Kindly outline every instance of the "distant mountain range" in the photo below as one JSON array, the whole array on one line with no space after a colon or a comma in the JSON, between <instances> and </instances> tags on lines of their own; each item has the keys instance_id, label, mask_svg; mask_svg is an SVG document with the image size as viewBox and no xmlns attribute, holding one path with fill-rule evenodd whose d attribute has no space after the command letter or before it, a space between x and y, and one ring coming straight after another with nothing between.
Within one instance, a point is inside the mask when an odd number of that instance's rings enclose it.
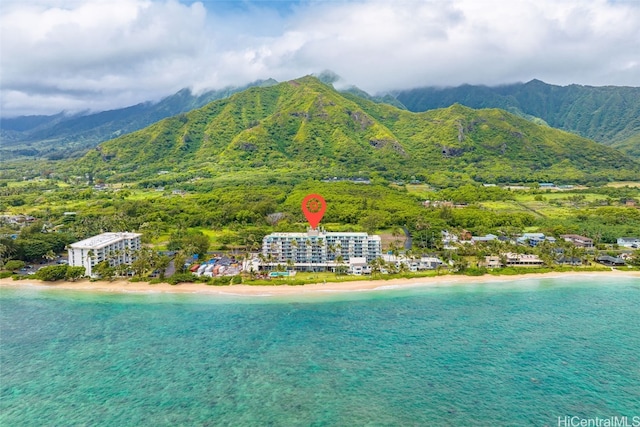
<instances>
[{"instance_id":1,"label":"distant mountain range","mask_svg":"<svg viewBox=\"0 0 640 427\"><path fill-rule=\"evenodd\" d=\"M194 94L188 89L184 89L155 103L147 102L124 108L95 113L69 115L62 113L46 116L24 116L13 118L0 118L0 158L7 160L22 157L41 157L56 159L82 154L99 143L143 128L162 119L198 108L214 100L225 98L234 93L256 86L268 86L278 83L273 80L255 82L243 87L209 91L201 94Z\"/></svg>"},{"instance_id":2,"label":"distant mountain range","mask_svg":"<svg viewBox=\"0 0 640 427\"><path fill-rule=\"evenodd\" d=\"M459 103L472 108L501 108L531 120L574 133L621 150L632 156L640 158L640 87L617 87L613 86L597 87L576 85L562 86L550 85L538 80L533 80L527 83L523 83L493 87L465 85L451 88L442 88L428 87L395 92L395 97L408 109L415 112L447 107L455 103Z\"/></svg>"},{"instance_id":3,"label":"distant mountain range","mask_svg":"<svg viewBox=\"0 0 640 427\"><path fill-rule=\"evenodd\" d=\"M640 87L597 87L573 85L567 86L553 86L535 79L529 82L495 87L465 85L452 88L428 87L396 92L382 96L372 96L354 86L340 91L378 103L385 103L416 112L448 107L457 103L473 108L500 108L531 121L571 132L618 149L635 158L640 158ZM41 157L53 159L78 155L102 142L143 128L160 120L201 107L212 101L224 98L253 86L264 87L278 84L274 79L258 81L243 87L211 91L198 95L184 89L156 103L148 102L124 108L97 113L69 115L62 113L49 116L25 116L14 118L0 118L0 158L6 160L22 157ZM318 79L332 86L340 77L329 71L318 74Z\"/></svg>"},{"instance_id":4,"label":"distant mountain range","mask_svg":"<svg viewBox=\"0 0 640 427\"><path fill-rule=\"evenodd\" d=\"M500 182L534 181L579 182L638 178L640 165L618 151L573 134L537 124L500 109L475 110L456 104L447 108L416 113L372 101L351 93L341 93L316 78L307 77L266 87L253 87L195 110L165 119L148 127L103 143L81 159L70 163L70 167L103 179L117 181L133 181L165 174L177 174L192 170L210 176L225 171L251 171L261 168L284 171L308 171L309 176L349 176L365 171L399 179L413 176L444 185L459 181Z\"/></svg>"},{"instance_id":5,"label":"distant mountain range","mask_svg":"<svg viewBox=\"0 0 640 427\"><path fill-rule=\"evenodd\" d=\"M341 90L345 96L387 104L417 112L449 107L458 104L474 108L500 108L533 122L565 130L616 148L630 156L640 159L640 87L624 87L554 86L534 79L527 83L494 87L465 85L453 88L437 88L429 87L395 92L382 96L372 96L354 86ZM277 84L273 79L253 83L244 87L211 91L198 95L184 89L156 103L148 102L125 108L90 114L66 115L62 113L50 116L26 116L15 118L0 118L0 160L9 160L24 157L33 157L55 159L79 156L100 143L138 130L164 119L202 107L212 101L222 99L251 87L268 87ZM318 79L328 85L336 83L340 78L330 71L318 74Z\"/></svg>"}]
</instances>

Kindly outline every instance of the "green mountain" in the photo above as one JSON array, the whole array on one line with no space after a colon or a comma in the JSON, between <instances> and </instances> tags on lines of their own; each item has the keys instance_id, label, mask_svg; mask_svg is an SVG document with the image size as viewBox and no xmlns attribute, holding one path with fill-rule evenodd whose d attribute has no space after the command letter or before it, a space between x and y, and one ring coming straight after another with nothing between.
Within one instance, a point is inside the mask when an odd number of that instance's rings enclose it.
<instances>
[{"instance_id":1,"label":"green mountain","mask_svg":"<svg viewBox=\"0 0 640 427\"><path fill-rule=\"evenodd\" d=\"M214 100L221 99L252 86L267 86L277 83L272 80L255 82L240 88L228 88L206 92L201 94L194 94L188 89L184 89L155 103L147 102L124 108L89 114L68 115L61 113L49 116L26 116L0 119L0 138L2 142L0 150L0 158L7 160L22 157L43 157L55 159L76 155L94 147L101 142L141 129L162 119L198 108Z\"/></svg>"},{"instance_id":2,"label":"green mountain","mask_svg":"<svg viewBox=\"0 0 640 427\"><path fill-rule=\"evenodd\" d=\"M394 93L397 99L410 110L415 112L447 107L458 103L474 108L499 108L507 110L525 118L537 120L550 126L572 132L606 145L615 146L631 155L638 156L639 147L622 141L636 141L640 133L640 87L617 87L613 86L597 87L576 85L562 86L549 85L537 79L530 82L494 87L465 85L451 88L440 88L430 87L401 91Z\"/></svg>"},{"instance_id":3,"label":"green mountain","mask_svg":"<svg viewBox=\"0 0 640 427\"><path fill-rule=\"evenodd\" d=\"M617 151L576 135L536 124L502 110L494 109L474 110L457 104L444 109L415 113L371 101L349 93L341 93L313 77L306 77L268 87L254 87L186 113L163 120L146 128L103 143L73 165L81 172L114 181L137 180L161 174L191 172L195 176L215 176L235 171L265 170L303 173L313 177L349 176L376 173L389 178L402 179L414 176L439 185L474 180L482 182L545 181L569 182L604 181L637 177L640 172L640 165Z\"/></svg>"}]
</instances>

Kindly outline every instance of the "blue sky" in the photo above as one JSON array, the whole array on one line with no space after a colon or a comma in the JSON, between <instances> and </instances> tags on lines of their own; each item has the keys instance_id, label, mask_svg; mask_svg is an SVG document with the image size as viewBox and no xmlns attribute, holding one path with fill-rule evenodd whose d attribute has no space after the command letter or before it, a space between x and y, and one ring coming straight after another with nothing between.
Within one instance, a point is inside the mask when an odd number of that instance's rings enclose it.
<instances>
[{"instance_id":1,"label":"blue sky","mask_svg":"<svg viewBox=\"0 0 640 427\"><path fill-rule=\"evenodd\" d=\"M464 83L494 85L539 79L554 84L619 85L640 86L640 1L574 0L316 0L287 1L149 0L3 0L0 4L0 104L2 116L111 109L162 98L186 87L199 91L270 78L282 81L330 69L342 77L342 85L355 85L371 93L425 86L456 86Z\"/></svg>"}]
</instances>

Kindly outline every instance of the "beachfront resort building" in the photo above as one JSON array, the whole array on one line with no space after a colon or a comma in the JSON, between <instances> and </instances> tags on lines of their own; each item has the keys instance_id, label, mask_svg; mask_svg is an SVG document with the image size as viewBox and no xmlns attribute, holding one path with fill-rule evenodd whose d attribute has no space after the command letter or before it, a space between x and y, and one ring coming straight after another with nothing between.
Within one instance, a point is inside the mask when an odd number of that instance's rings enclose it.
<instances>
[{"instance_id":1,"label":"beachfront resort building","mask_svg":"<svg viewBox=\"0 0 640 427\"><path fill-rule=\"evenodd\" d=\"M351 259L364 260L369 263L381 256L381 238L377 235L369 235L363 232L327 232L323 230L310 229L305 233L292 233L282 232L270 234L264 237L260 262L260 268L270 270L280 267L300 271L334 271L339 266L348 266Z\"/></svg>"},{"instance_id":2,"label":"beachfront resort building","mask_svg":"<svg viewBox=\"0 0 640 427\"><path fill-rule=\"evenodd\" d=\"M140 249L141 245L141 234L137 233L123 232L110 232L103 233L69 245L68 253L70 266L81 266L85 268L85 275L92 277L96 277L92 270L99 263L105 260L109 261L111 266L115 266L125 264L130 265L134 259L134 252Z\"/></svg>"}]
</instances>

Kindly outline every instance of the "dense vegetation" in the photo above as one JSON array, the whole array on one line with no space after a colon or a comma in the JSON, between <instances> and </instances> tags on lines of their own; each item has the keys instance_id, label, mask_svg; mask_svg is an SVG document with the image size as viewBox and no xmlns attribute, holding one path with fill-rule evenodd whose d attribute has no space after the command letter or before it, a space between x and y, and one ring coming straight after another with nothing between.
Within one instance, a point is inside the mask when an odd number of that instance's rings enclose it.
<instances>
[{"instance_id":1,"label":"dense vegetation","mask_svg":"<svg viewBox=\"0 0 640 427\"><path fill-rule=\"evenodd\" d=\"M165 118L198 108L214 100L221 99L252 86L267 86L276 82L270 80L266 81L258 81L240 88L226 88L194 95L189 89L184 89L155 103L147 102L124 108L89 114L83 113L72 115L63 113L47 116L24 116L13 118L0 118L0 136L2 143L0 158L4 160L23 157L33 157L55 159L76 156L106 140L141 129Z\"/></svg>"},{"instance_id":2,"label":"dense vegetation","mask_svg":"<svg viewBox=\"0 0 640 427\"><path fill-rule=\"evenodd\" d=\"M397 99L410 110L416 112L448 107L457 103L473 108L501 108L526 118L577 134L604 144L616 146L631 155L638 156L638 138L640 134L640 87L596 87L576 85L564 86L549 85L536 79L531 82L493 87L465 85L451 88L428 87L403 91L395 93ZM631 139L637 142L633 144L622 143Z\"/></svg>"},{"instance_id":3,"label":"dense vegetation","mask_svg":"<svg viewBox=\"0 0 640 427\"><path fill-rule=\"evenodd\" d=\"M551 181L572 183L595 182L636 178L640 173L640 165L616 151L574 135L535 124L501 110L473 110L459 105L424 113L413 113L351 95L339 93L313 77L304 78L264 88L252 88L227 99L213 102L202 108L164 120L149 127L104 143L81 159L57 168L69 174L86 175L109 182L137 181L163 175L181 174L181 180L228 176L234 172L263 169L267 174L278 170L277 175L289 175L293 171L312 177L341 177L375 173L387 179L419 179L441 187L472 181L489 183Z\"/></svg>"},{"instance_id":4,"label":"dense vegetation","mask_svg":"<svg viewBox=\"0 0 640 427\"><path fill-rule=\"evenodd\" d=\"M321 224L331 231L366 231L384 234L386 250L399 251L403 246L406 233L413 239L413 253L444 253L440 231L512 237L526 231L539 231L556 237L569 232L593 237L599 250L612 249L618 237L640 235L640 211L633 204L640 202L640 191L634 184L612 187L601 185L617 179L638 181L640 165L617 151L566 132L539 125L498 109L475 110L459 105L417 114L348 93L342 94L314 78L308 77L274 86L250 89L185 114L169 118L139 131L106 142L80 159L60 161L7 162L0 171L0 211L5 215L27 214L36 218L24 226L5 221L0 226L0 263L7 262L12 271L21 268L16 262L51 262L69 243L106 231L134 231L143 233L144 246L132 271L140 277L169 264L169 259L155 250L177 251L175 265L182 266L189 255L207 256L208 250L224 251L237 255L260 249L263 236L274 231L304 231L307 225L300 210L300 201L309 193L321 193L329 205ZM495 253L496 248L477 246L448 255L459 269L466 268L464 257ZM588 183L597 186L556 193L539 188L537 182ZM40 274L48 280L72 279L78 272L53 264ZM527 183L527 189L514 190L482 184L510 182ZM104 278L118 273L107 262L96 267ZM550 248L540 248L540 254L550 259ZM438 202L425 209L423 200Z\"/></svg>"},{"instance_id":5,"label":"dense vegetation","mask_svg":"<svg viewBox=\"0 0 640 427\"><path fill-rule=\"evenodd\" d=\"M584 234L595 238L597 242L613 244L618 237L640 235L640 210L624 205L629 200L640 200L640 191L636 188L603 188L562 193L552 193L542 190L514 191L493 187L470 185L436 191L426 188L416 189L412 186L399 186L379 180L369 185L346 182L328 183L302 179L288 184L276 183L265 185L240 184L216 188L205 186L206 190L174 196L171 190L150 191L137 185L96 191L87 186L70 186L52 180L26 185L0 187L2 194L0 210L6 213L27 213L39 219L34 223L21 228L4 226L0 240L6 259L20 259L31 262L53 257L69 243L105 231L136 231L144 233L144 241L162 249L177 250L189 248L189 252L203 255L209 250L258 250L263 236L274 231L304 231L307 224L300 210L300 203L306 194L317 192L323 194L329 206L322 223L330 230L384 232L401 236L403 226L412 234L416 248L437 248L441 230L467 230L476 235L491 233L511 236L527 230L538 230L556 236L566 233ZM424 199L449 201L468 204L463 208L439 207L425 208L420 204Z\"/></svg>"}]
</instances>

